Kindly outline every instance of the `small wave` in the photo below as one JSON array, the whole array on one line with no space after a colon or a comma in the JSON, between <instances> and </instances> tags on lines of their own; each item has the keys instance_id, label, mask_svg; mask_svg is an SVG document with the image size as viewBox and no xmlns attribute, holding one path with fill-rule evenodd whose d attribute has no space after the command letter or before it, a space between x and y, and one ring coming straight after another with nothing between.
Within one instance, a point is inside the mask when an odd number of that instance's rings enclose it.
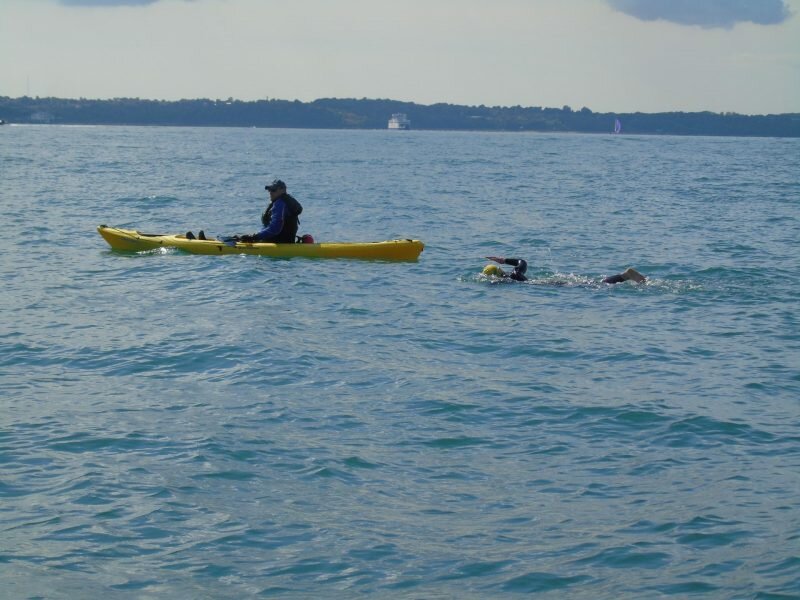
<instances>
[{"instance_id":1,"label":"small wave","mask_svg":"<svg viewBox=\"0 0 800 600\"><path fill-rule=\"evenodd\" d=\"M646 552L630 546L623 546L604 549L591 556L576 560L575 564L584 564L595 565L599 568L608 567L626 569L630 568L645 569L659 569L668 564L671 558L669 554L662 552Z\"/></svg>"},{"instance_id":2,"label":"small wave","mask_svg":"<svg viewBox=\"0 0 800 600\"><path fill-rule=\"evenodd\" d=\"M505 582L502 587L505 591L521 593L540 593L558 590L563 590L574 585L588 582L592 579L587 576L563 576L555 574L543 572L532 572L511 579Z\"/></svg>"},{"instance_id":3,"label":"small wave","mask_svg":"<svg viewBox=\"0 0 800 600\"><path fill-rule=\"evenodd\" d=\"M68 435L62 438L55 438L47 442L47 447L55 451L74 453L93 453L101 450L113 452L127 452L146 449L154 445L155 440L137 433L133 433L118 437L108 436L98 436L83 432Z\"/></svg>"},{"instance_id":4,"label":"small wave","mask_svg":"<svg viewBox=\"0 0 800 600\"><path fill-rule=\"evenodd\" d=\"M467 578L478 577L484 577L489 575L493 575L514 564L512 560L498 560L496 561L489 561L475 562L463 565L457 568L454 573L438 578L443 581L453 579L459 580Z\"/></svg>"},{"instance_id":5,"label":"small wave","mask_svg":"<svg viewBox=\"0 0 800 600\"><path fill-rule=\"evenodd\" d=\"M719 587L702 581L692 581L664 586L657 586L651 589L662 594L670 596L677 596L682 597L702 594L704 595L712 593L720 589Z\"/></svg>"},{"instance_id":6,"label":"small wave","mask_svg":"<svg viewBox=\"0 0 800 600\"><path fill-rule=\"evenodd\" d=\"M170 247L161 247L148 250L139 251L132 254L143 256L150 255L164 255L175 254L180 252L178 248Z\"/></svg>"},{"instance_id":7,"label":"small wave","mask_svg":"<svg viewBox=\"0 0 800 600\"><path fill-rule=\"evenodd\" d=\"M728 444L768 444L776 440L774 435L756 429L750 425L719 420L704 416L692 416L673 423L660 435L655 438L654 443L675 447L705 448Z\"/></svg>"},{"instance_id":8,"label":"small wave","mask_svg":"<svg viewBox=\"0 0 800 600\"><path fill-rule=\"evenodd\" d=\"M438 438L425 442L425 445L441 449L451 449L483 445L488 443L488 440L482 438L466 436L460 436L456 437L448 437Z\"/></svg>"},{"instance_id":9,"label":"small wave","mask_svg":"<svg viewBox=\"0 0 800 600\"><path fill-rule=\"evenodd\" d=\"M352 456L345 459L343 463L346 467L358 469L374 469L379 467L380 465L366 460L360 457L356 456Z\"/></svg>"},{"instance_id":10,"label":"small wave","mask_svg":"<svg viewBox=\"0 0 800 600\"><path fill-rule=\"evenodd\" d=\"M165 205L175 204L180 202L179 198L172 196L148 195L150 196L138 196L120 197L115 199L116 203L137 205L147 207L162 207Z\"/></svg>"},{"instance_id":11,"label":"small wave","mask_svg":"<svg viewBox=\"0 0 800 600\"><path fill-rule=\"evenodd\" d=\"M200 480L207 479L218 479L236 481L245 481L256 478L256 474L248 471L234 470L223 470L221 471L215 471L193 475L192 479Z\"/></svg>"},{"instance_id":12,"label":"small wave","mask_svg":"<svg viewBox=\"0 0 800 600\"><path fill-rule=\"evenodd\" d=\"M770 565L757 569L757 572L767 575L771 575L796 573L800 573L800 556L792 556L778 563Z\"/></svg>"}]
</instances>

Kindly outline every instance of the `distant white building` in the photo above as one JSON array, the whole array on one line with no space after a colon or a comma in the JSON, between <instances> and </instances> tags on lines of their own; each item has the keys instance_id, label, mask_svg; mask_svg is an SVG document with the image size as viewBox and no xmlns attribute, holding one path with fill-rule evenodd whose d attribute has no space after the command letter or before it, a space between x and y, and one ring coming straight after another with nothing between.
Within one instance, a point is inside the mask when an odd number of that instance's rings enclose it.
<instances>
[{"instance_id":1,"label":"distant white building","mask_svg":"<svg viewBox=\"0 0 800 600\"><path fill-rule=\"evenodd\" d=\"M405 113L396 113L391 116L388 122L388 129L401 130L406 130L410 129L410 121Z\"/></svg>"}]
</instances>

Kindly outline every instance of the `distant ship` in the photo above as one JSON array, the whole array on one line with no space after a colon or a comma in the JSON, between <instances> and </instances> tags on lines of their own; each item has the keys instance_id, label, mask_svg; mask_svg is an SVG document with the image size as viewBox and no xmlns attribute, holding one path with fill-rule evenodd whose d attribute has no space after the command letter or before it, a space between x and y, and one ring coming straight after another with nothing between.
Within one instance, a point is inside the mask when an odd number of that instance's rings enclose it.
<instances>
[{"instance_id":1,"label":"distant ship","mask_svg":"<svg viewBox=\"0 0 800 600\"><path fill-rule=\"evenodd\" d=\"M399 130L406 130L410 129L410 121L406 114L400 113L396 113L391 116L388 122L388 129Z\"/></svg>"}]
</instances>

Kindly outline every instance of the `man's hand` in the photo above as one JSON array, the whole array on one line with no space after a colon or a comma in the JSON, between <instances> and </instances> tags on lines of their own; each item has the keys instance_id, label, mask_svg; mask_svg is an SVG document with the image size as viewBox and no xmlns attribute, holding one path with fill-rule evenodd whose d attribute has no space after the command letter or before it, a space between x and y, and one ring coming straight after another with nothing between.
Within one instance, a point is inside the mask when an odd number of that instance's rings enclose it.
<instances>
[{"instance_id":1,"label":"man's hand","mask_svg":"<svg viewBox=\"0 0 800 600\"><path fill-rule=\"evenodd\" d=\"M505 257L488 256L484 258L486 258L495 262L499 263L504 264L505 260Z\"/></svg>"}]
</instances>

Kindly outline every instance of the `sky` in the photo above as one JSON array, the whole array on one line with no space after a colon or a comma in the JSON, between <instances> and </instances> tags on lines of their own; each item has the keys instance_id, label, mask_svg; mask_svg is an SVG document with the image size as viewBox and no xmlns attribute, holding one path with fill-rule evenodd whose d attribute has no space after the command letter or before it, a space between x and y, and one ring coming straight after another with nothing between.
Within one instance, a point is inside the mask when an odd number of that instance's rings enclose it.
<instances>
[{"instance_id":1,"label":"sky","mask_svg":"<svg viewBox=\"0 0 800 600\"><path fill-rule=\"evenodd\" d=\"M0 27L0 96L52 96L64 98L242 99L385 98L427 104L440 103L497 106L587 107L596 112L712 111L757 114L800 112L800 0L64 0L2 0Z\"/></svg>"}]
</instances>

